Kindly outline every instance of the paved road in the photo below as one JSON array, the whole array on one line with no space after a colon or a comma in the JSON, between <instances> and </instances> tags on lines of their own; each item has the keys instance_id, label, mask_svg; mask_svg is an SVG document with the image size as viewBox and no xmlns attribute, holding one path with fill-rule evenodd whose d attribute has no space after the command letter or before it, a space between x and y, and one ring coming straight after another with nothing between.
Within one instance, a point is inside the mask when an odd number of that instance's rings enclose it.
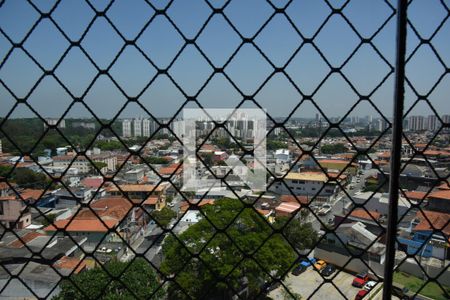
<instances>
[{"instance_id":1,"label":"paved road","mask_svg":"<svg viewBox=\"0 0 450 300\"><path fill-rule=\"evenodd\" d=\"M336 199L331 201L332 207L331 211L327 214L323 216L319 216L322 222L326 224L328 220L333 219L335 215L342 214L344 209L351 201L344 192L340 192ZM354 176L351 183L346 187L347 194L351 197L355 195L358 192L362 191L364 187L366 178L375 175L378 171L375 169L371 169L369 170L363 170L363 174L358 177ZM315 230L320 230L321 225L319 221L312 215L311 216L312 224ZM352 184L353 189L348 188ZM359 182L357 181L359 177Z\"/></svg>"}]
</instances>

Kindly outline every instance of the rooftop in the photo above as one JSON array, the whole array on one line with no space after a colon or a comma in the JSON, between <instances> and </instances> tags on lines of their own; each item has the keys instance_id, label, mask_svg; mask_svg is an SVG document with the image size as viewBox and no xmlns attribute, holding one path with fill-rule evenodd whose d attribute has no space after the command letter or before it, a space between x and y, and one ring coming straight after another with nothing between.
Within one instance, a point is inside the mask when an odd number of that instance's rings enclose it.
<instances>
[{"instance_id":1,"label":"rooftop","mask_svg":"<svg viewBox=\"0 0 450 300\"><path fill-rule=\"evenodd\" d=\"M64 230L68 232L106 232L110 229L112 229L118 225L119 221L114 219L105 220L104 219L102 223L99 219L64 219L66 220L61 220L54 222L54 225L47 226L44 230L47 231L56 231L57 229Z\"/></svg>"},{"instance_id":2,"label":"rooftop","mask_svg":"<svg viewBox=\"0 0 450 300\"><path fill-rule=\"evenodd\" d=\"M299 172L301 173L294 172L290 172L286 175L285 179L288 180L297 180L312 181L316 181L327 182L328 180L327 176L324 174L320 172Z\"/></svg>"}]
</instances>

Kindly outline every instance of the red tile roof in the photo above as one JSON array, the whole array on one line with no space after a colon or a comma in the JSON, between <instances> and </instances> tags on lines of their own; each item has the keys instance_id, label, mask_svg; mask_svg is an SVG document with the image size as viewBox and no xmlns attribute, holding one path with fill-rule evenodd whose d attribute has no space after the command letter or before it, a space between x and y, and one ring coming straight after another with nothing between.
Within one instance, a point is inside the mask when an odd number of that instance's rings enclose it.
<instances>
[{"instance_id":1,"label":"red tile roof","mask_svg":"<svg viewBox=\"0 0 450 300\"><path fill-rule=\"evenodd\" d=\"M408 199L413 200L419 200L419 201L424 199L426 194L426 192L420 191L406 191L405 194Z\"/></svg>"},{"instance_id":2,"label":"red tile roof","mask_svg":"<svg viewBox=\"0 0 450 300\"><path fill-rule=\"evenodd\" d=\"M450 190L438 190L429 194L428 198L434 198L439 199L450 200Z\"/></svg>"},{"instance_id":3,"label":"red tile roof","mask_svg":"<svg viewBox=\"0 0 450 300\"><path fill-rule=\"evenodd\" d=\"M24 189L20 194L22 198L22 199L26 200L29 199L38 200L42 195L44 191L45 190L37 189Z\"/></svg>"},{"instance_id":4,"label":"red tile roof","mask_svg":"<svg viewBox=\"0 0 450 300\"><path fill-rule=\"evenodd\" d=\"M426 231L433 230L433 227L439 230L443 230L441 231L448 236L450 235L450 224L449 222L450 218L450 214L432 211L428 211L424 210L423 212L419 210L416 214L416 217L420 219L420 223L416 225L413 229L415 231ZM424 217L427 216L428 220Z\"/></svg>"},{"instance_id":5,"label":"red tile roof","mask_svg":"<svg viewBox=\"0 0 450 300\"><path fill-rule=\"evenodd\" d=\"M23 236L18 239L15 240L8 245L9 246L13 248L21 248L26 244L31 241L40 236L43 236L43 234L36 232L28 232Z\"/></svg>"},{"instance_id":6,"label":"red tile roof","mask_svg":"<svg viewBox=\"0 0 450 300\"><path fill-rule=\"evenodd\" d=\"M158 202L159 197L157 196L149 196L143 203L143 205L156 205Z\"/></svg>"},{"instance_id":7,"label":"red tile roof","mask_svg":"<svg viewBox=\"0 0 450 300\"><path fill-rule=\"evenodd\" d=\"M282 202L282 203L274 209L278 212L293 213L299 210L301 206L299 203L291 202Z\"/></svg>"},{"instance_id":8,"label":"red tile roof","mask_svg":"<svg viewBox=\"0 0 450 300\"><path fill-rule=\"evenodd\" d=\"M88 266L85 259L81 259L76 257L71 257L63 256L57 261L52 265L56 268L74 270L73 273L77 274Z\"/></svg>"},{"instance_id":9,"label":"red tile roof","mask_svg":"<svg viewBox=\"0 0 450 300\"><path fill-rule=\"evenodd\" d=\"M306 196L299 195L295 196L291 195L282 195L280 198L281 201L284 202L291 202L303 204L307 204L309 201L308 202L308 197Z\"/></svg>"},{"instance_id":10,"label":"red tile roof","mask_svg":"<svg viewBox=\"0 0 450 300\"><path fill-rule=\"evenodd\" d=\"M375 211L371 211L367 212L367 211L361 208L360 208L353 210L350 216L361 219L364 219L373 221L373 219L377 220L379 219L381 215L380 213Z\"/></svg>"},{"instance_id":11,"label":"red tile roof","mask_svg":"<svg viewBox=\"0 0 450 300\"><path fill-rule=\"evenodd\" d=\"M86 187L90 188L94 188L98 189L103 183L103 177L99 176L97 177L88 177L83 179L81 183Z\"/></svg>"},{"instance_id":12,"label":"red tile roof","mask_svg":"<svg viewBox=\"0 0 450 300\"><path fill-rule=\"evenodd\" d=\"M114 219L104 220L105 226L100 220L96 219L74 219L70 222L70 219L61 220L54 222L54 225L47 226L44 230L47 231L55 231L58 229L63 229L68 232L103 232L107 233L108 229L112 229L118 225L119 221ZM68 225L69 222L71 223Z\"/></svg>"},{"instance_id":13,"label":"red tile roof","mask_svg":"<svg viewBox=\"0 0 450 300\"><path fill-rule=\"evenodd\" d=\"M105 217L114 218L120 221L127 215L131 208L132 204L128 199L121 197L109 197L105 198L99 199L90 203L90 209L84 209L79 212L76 216L77 219L96 219L99 217L103 219ZM95 213L92 211L94 209Z\"/></svg>"}]
</instances>

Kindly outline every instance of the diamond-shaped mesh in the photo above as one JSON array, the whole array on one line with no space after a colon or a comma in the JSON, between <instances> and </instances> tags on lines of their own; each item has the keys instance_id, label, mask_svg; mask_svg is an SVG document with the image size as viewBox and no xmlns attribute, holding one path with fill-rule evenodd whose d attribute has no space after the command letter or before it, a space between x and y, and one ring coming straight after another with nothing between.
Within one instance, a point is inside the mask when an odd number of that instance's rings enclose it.
<instances>
[{"instance_id":1,"label":"diamond-shaped mesh","mask_svg":"<svg viewBox=\"0 0 450 300\"><path fill-rule=\"evenodd\" d=\"M353 299L357 296L379 298L385 271L393 273L393 288L386 293L402 298L420 295L447 300L450 294L450 271L448 267L450 179L450 117L448 109L450 8L447 1L408 1L406 60L399 63L406 67L404 112L391 113L392 99L396 57L402 57L395 46L397 5L386 0L310 1L150 1L56 1L0 0L0 135L3 151L0 163L0 294L6 298L119 299L287 299L312 298ZM218 172L220 165L205 149L222 150L245 162L253 156L246 142L232 133L224 123L213 121L196 147L196 156L209 178L219 179L225 192L219 200L214 188L195 193L182 190L182 162L170 163L184 144L178 125L184 108L266 108L268 152L288 148L294 160L286 165L273 162L268 171L267 191L250 193L241 187L232 171ZM390 168L400 163L398 216L388 216ZM291 185L304 179L291 179L302 172L323 181L306 193ZM392 123L403 125L401 147L392 151ZM367 272L374 286L364 286L367 280L353 288L356 273ZM314 258L336 266L337 270L328 275ZM397 233L394 252L386 251L386 242ZM401 160L389 162L393 151L401 151ZM395 220L393 230L387 231L388 220ZM389 253L396 253L389 264L384 263ZM292 209L287 215L280 207L285 204Z\"/></svg>"}]
</instances>

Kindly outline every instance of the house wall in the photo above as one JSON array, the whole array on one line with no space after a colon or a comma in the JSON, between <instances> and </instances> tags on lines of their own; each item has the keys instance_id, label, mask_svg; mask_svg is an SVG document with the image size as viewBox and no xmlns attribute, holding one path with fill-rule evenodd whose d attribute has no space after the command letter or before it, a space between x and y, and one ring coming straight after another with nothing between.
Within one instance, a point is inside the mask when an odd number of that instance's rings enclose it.
<instances>
[{"instance_id":1,"label":"house wall","mask_svg":"<svg viewBox=\"0 0 450 300\"><path fill-rule=\"evenodd\" d=\"M291 192L297 195L306 195L313 196L317 194L317 193L322 187L324 183L320 181L316 181L308 180L309 181L301 180L296 180L284 179L285 184L281 183L276 183L271 186L270 189L272 191L279 194L291 194ZM337 190L335 184L327 184L321 191L319 195L322 196L331 196L336 193ZM290 192L286 185L289 186L291 190Z\"/></svg>"}]
</instances>

